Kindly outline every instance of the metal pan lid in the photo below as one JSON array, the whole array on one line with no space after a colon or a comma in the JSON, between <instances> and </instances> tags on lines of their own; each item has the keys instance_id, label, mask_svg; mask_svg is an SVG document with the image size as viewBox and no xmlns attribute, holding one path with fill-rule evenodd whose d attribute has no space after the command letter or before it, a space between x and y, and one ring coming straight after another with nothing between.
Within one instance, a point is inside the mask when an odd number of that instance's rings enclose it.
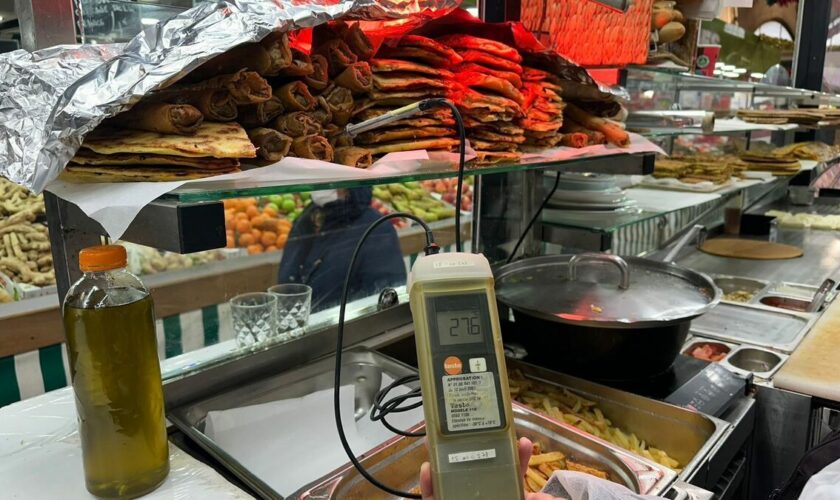
<instances>
[{"instance_id":1,"label":"metal pan lid","mask_svg":"<svg viewBox=\"0 0 840 500\"><path fill-rule=\"evenodd\" d=\"M667 323L690 319L706 312L719 302L721 293L710 278L703 274L674 265L635 257L620 257L604 254L588 254L548 256L526 259L496 269L496 298L509 307L552 321L606 327L623 328L650 326L663 326Z\"/></svg>"}]
</instances>

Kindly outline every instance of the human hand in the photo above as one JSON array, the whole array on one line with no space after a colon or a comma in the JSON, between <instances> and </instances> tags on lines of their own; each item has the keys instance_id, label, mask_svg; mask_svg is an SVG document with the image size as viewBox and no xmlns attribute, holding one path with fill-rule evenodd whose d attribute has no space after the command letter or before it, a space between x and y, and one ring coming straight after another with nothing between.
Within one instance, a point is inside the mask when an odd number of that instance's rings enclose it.
<instances>
[{"instance_id":1,"label":"human hand","mask_svg":"<svg viewBox=\"0 0 840 500\"><path fill-rule=\"evenodd\" d=\"M429 462L424 462L421 467L420 474L420 485L422 500L434 500L431 470ZM523 437L518 442L519 448L520 475L524 478L530 458L533 452L533 445L529 439ZM525 493L525 500L557 500L556 497L543 493Z\"/></svg>"}]
</instances>

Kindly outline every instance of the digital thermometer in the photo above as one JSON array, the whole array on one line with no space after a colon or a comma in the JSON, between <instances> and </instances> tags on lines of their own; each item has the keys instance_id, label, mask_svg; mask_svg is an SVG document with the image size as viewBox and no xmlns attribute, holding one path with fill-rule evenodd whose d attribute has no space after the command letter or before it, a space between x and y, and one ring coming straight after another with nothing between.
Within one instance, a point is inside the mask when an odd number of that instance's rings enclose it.
<instances>
[{"instance_id":1,"label":"digital thermometer","mask_svg":"<svg viewBox=\"0 0 840 500\"><path fill-rule=\"evenodd\" d=\"M484 255L463 253L441 253L420 257L412 268L409 289L415 336L435 500L513 500L523 498L523 479L519 474L518 452L494 290L494 278L488 262Z\"/></svg>"}]
</instances>

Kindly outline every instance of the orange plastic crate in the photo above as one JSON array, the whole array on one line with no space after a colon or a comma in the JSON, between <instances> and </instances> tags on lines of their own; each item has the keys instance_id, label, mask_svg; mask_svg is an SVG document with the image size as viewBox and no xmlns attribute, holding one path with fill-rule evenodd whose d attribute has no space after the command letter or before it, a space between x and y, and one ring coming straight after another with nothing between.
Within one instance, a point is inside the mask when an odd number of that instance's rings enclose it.
<instances>
[{"instance_id":1,"label":"orange plastic crate","mask_svg":"<svg viewBox=\"0 0 840 500\"><path fill-rule=\"evenodd\" d=\"M542 42L562 55L583 66L619 66L644 63L647 58L653 0L635 0L626 13L621 13L590 0L522 0L521 21Z\"/></svg>"}]
</instances>

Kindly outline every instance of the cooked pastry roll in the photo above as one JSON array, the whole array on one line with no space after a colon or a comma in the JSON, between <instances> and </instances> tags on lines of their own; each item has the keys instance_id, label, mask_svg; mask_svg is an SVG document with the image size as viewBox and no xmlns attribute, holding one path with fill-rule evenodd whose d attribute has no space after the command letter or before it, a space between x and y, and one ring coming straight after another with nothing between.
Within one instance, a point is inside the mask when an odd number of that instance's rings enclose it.
<instances>
[{"instance_id":1,"label":"cooked pastry roll","mask_svg":"<svg viewBox=\"0 0 840 500\"><path fill-rule=\"evenodd\" d=\"M246 127L256 127L265 125L284 112L284 106L278 96L273 96L267 101L252 105L242 107L239 111L239 123Z\"/></svg>"},{"instance_id":2,"label":"cooked pastry roll","mask_svg":"<svg viewBox=\"0 0 840 500\"><path fill-rule=\"evenodd\" d=\"M202 114L195 106L160 103L144 103L140 102L129 110L108 120L108 125L131 129L148 131L167 134L192 135L197 131L204 119Z\"/></svg>"},{"instance_id":3,"label":"cooked pastry roll","mask_svg":"<svg viewBox=\"0 0 840 500\"><path fill-rule=\"evenodd\" d=\"M317 103L315 99L310 93L306 84L301 81L293 81L275 89L274 93L281 101L285 109L291 111L308 111L314 108Z\"/></svg>"},{"instance_id":4,"label":"cooked pastry roll","mask_svg":"<svg viewBox=\"0 0 840 500\"><path fill-rule=\"evenodd\" d=\"M334 157L334 152L333 148L325 137L318 135L308 135L300 137L294 139L292 145L292 150L297 157L304 158L321 160L331 162Z\"/></svg>"},{"instance_id":5,"label":"cooked pastry roll","mask_svg":"<svg viewBox=\"0 0 840 500\"><path fill-rule=\"evenodd\" d=\"M357 168L369 168L373 162L370 150L358 147L339 147L334 150L334 162L344 165Z\"/></svg>"},{"instance_id":6,"label":"cooked pastry roll","mask_svg":"<svg viewBox=\"0 0 840 500\"><path fill-rule=\"evenodd\" d=\"M263 48L267 51L270 59L270 65L265 74L267 76L278 76L282 70L288 67L292 64L292 54L287 33L274 32L265 37L260 43Z\"/></svg>"},{"instance_id":7,"label":"cooked pastry roll","mask_svg":"<svg viewBox=\"0 0 840 500\"><path fill-rule=\"evenodd\" d=\"M308 135L319 134L322 130L320 123L308 113L299 111L284 115L275 119L274 123L274 127L278 131L294 138Z\"/></svg>"},{"instance_id":8,"label":"cooked pastry roll","mask_svg":"<svg viewBox=\"0 0 840 500\"><path fill-rule=\"evenodd\" d=\"M347 66L335 79L335 83L350 90L355 93L364 93L368 92L372 89L373 81L373 76L368 62L360 61Z\"/></svg>"},{"instance_id":9,"label":"cooked pastry roll","mask_svg":"<svg viewBox=\"0 0 840 500\"><path fill-rule=\"evenodd\" d=\"M293 140L291 137L273 129L263 127L259 127L248 131L249 138L257 149L257 154L260 158L271 161L278 161L282 159L289 153Z\"/></svg>"},{"instance_id":10,"label":"cooked pastry roll","mask_svg":"<svg viewBox=\"0 0 840 500\"><path fill-rule=\"evenodd\" d=\"M329 65L327 60L323 55L317 54L311 55L311 64L313 68L313 72L309 75L304 77L303 80L310 88L317 90L324 90L329 84Z\"/></svg>"}]
</instances>

